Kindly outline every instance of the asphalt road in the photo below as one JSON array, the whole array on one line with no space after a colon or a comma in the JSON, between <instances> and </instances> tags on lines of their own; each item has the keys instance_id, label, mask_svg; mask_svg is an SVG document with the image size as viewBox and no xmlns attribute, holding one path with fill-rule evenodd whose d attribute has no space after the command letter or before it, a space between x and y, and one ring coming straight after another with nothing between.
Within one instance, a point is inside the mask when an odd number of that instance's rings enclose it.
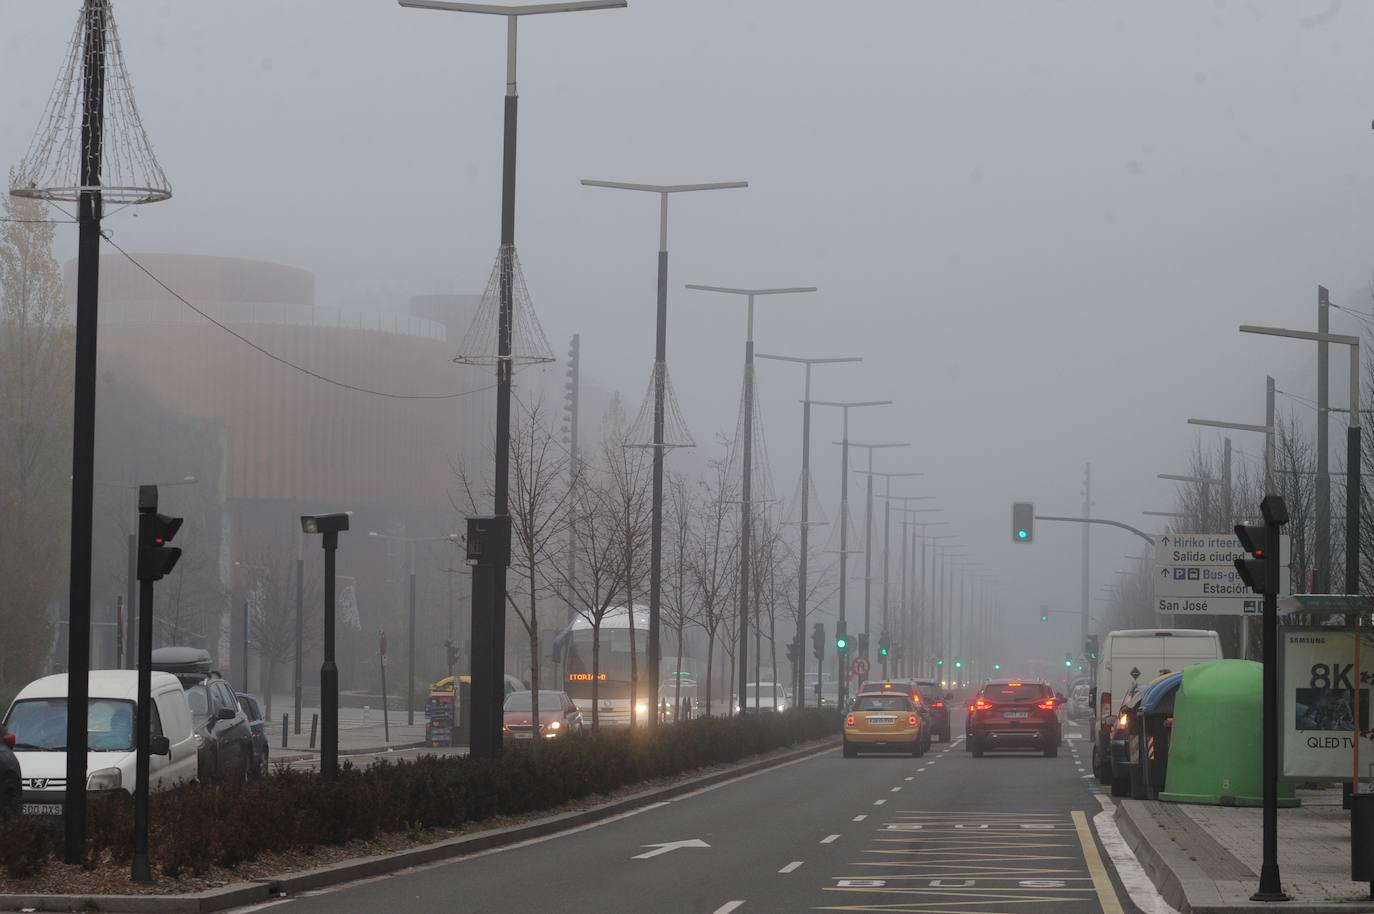
<instances>
[{"instance_id":1,"label":"asphalt road","mask_svg":"<svg viewBox=\"0 0 1374 914\"><path fill-rule=\"evenodd\" d=\"M705 914L822 910L912 912L1107 914L1134 911L1093 834L1091 819L1102 810L1095 783L1071 750L1052 760L1031 754L991 755L974 760L958 741L937 746L923 759L881 756L844 760L837 749L561 835L270 903L280 914L344 914L395 910L485 912L682 912Z\"/></svg>"}]
</instances>

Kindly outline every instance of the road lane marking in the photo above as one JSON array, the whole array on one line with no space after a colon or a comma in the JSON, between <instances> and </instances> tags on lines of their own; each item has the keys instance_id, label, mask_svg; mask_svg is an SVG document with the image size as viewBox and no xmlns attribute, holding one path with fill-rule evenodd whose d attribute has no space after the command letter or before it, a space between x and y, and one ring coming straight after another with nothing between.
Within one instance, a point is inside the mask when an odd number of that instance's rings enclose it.
<instances>
[{"instance_id":1,"label":"road lane marking","mask_svg":"<svg viewBox=\"0 0 1374 914\"><path fill-rule=\"evenodd\" d=\"M858 822L862 822L867 818L867 814L861 814L855 816L851 821Z\"/></svg>"},{"instance_id":2,"label":"road lane marking","mask_svg":"<svg viewBox=\"0 0 1374 914\"><path fill-rule=\"evenodd\" d=\"M839 834L831 834L821 840L819 843L824 844L830 844L836 841L840 836Z\"/></svg>"},{"instance_id":3,"label":"road lane marking","mask_svg":"<svg viewBox=\"0 0 1374 914\"><path fill-rule=\"evenodd\" d=\"M897 792L901 791L902 788L899 786L895 786L890 789L890 792Z\"/></svg>"},{"instance_id":4,"label":"road lane marking","mask_svg":"<svg viewBox=\"0 0 1374 914\"><path fill-rule=\"evenodd\" d=\"M712 914L729 914L745 904L743 900L734 900L724 904L715 910Z\"/></svg>"},{"instance_id":5,"label":"road lane marking","mask_svg":"<svg viewBox=\"0 0 1374 914\"><path fill-rule=\"evenodd\" d=\"M873 805L878 806L884 805L887 802L886 799L881 799L874 801Z\"/></svg>"},{"instance_id":6,"label":"road lane marking","mask_svg":"<svg viewBox=\"0 0 1374 914\"><path fill-rule=\"evenodd\" d=\"M1080 810L1072 810L1071 815L1080 840L1084 857L1101 905L1103 914L1123 914L1123 910L1114 890L1089 828L1085 814Z\"/></svg>"},{"instance_id":7,"label":"road lane marking","mask_svg":"<svg viewBox=\"0 0 1374 914\"><path fill-rule=\"evenodd\" d=\"M925 766L924 766L917 769L918 773L927 770Z\"/></svg>"},{"instance_id":8,"label":"road lane marking","mask_svg":"<svg viewBox=\"0 0 1374 914\"><path fill-rule=\"evenodd\" d=\"M908 782L914 780L914 775L912 776L908 776L903 779Z\"/></svg>"},{"instance_id":9,"label":"road lane marking","mask_svg":"<svg viewBox=\"0 0 1374 914\"><path fill-rule=\"evenodd\" d=\"M792 873L803 865L803 861L793 861L782 867L778 872L781 874L785 874Z\"/></svg>"}]
</instances>

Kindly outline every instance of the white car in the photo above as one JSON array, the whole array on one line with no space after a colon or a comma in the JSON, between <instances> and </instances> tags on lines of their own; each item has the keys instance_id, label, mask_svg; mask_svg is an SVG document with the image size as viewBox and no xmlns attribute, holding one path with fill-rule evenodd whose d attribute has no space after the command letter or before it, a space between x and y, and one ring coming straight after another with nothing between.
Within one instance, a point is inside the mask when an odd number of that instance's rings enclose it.
<instances>
[{"instance_id":1,"label":"white car","mask_svg":"<svg viewBox=\"0 0 1374 914\"><path fill-rule=\"evenodd\" d=\"M761 710L766 711L780 712L792 707L791 696L784 685L776 682L751 682L746 684L742 702L737 703L737 711L748 712Z\"/></svg>"},{"instance_id":2,"label":"white car","mask_svg":"<svg viewBox=\"0 0 1374 914\"><path fill-rule=\"evenodd\" d=\"M31 814L61 814L66 785L67 674L59 674L38 679L24 687L12 702L4 718L4 726L15 736L14 751L21 767L22 811ZM105 670L89 672L87 790L92 793L123 791L133 793L135 783L135 717L137 697L137 670ZM180 682L171 674L153 671L151 683L152 715L149 792L165 790L197 778L197 754L190 711Z\"/></svg>"}]
</instances>

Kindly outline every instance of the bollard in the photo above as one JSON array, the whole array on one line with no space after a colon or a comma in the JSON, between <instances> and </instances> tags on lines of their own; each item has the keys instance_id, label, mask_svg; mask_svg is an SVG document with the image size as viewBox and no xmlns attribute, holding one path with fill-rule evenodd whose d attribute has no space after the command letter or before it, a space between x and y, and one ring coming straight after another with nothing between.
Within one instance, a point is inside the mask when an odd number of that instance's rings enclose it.
<instances>
[{"instance_id":1,"label":"bollard","mask_svg":"<svg viewBox=\"0 0 1374 914\"><path fill-rule=\"evenodd\" d=\"M312 715L312 720L310 733L309 746L310 750L316 748L316 736L319 717L318 713Z\"/></svg>"},{"instance_id":2,"label":"bollard","mask_svg":"<svg viewBox=\"0 0 1374 914\"><path fill-rule=\"evenodd\" d=\"M281 748L285 749L288 748L288 732L289 714L283 714L282 721Z\"/></svg>"}]
</instances>

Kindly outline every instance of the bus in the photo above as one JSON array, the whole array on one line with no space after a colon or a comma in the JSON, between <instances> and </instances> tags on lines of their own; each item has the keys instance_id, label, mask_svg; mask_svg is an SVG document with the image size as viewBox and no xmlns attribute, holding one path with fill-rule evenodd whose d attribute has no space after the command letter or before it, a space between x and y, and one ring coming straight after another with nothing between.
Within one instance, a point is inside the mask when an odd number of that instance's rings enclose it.
<instances>
[{"instance_id":1,"label":"bus","mask_svg":"<svg viewBox=\"0 0 1374 914\"><path fill-rule=\"evenodd\" d=\"M647 606L636 603L632 616L623 605L610 607L604 614L600 627L596 717L600 725L629 726L632 698L630 648L631 620L634 628L634 644L641 681L647 680L649 610ZM593 718L593 627L588 619L577 613L572 621L555 639L553 651L563 688L582 711L589 725ZM677 694L688 701L691 717L698 713L697 681L699 662L684 653L682 670L676 670L676 647L671 629L664 625L661 632L660 694L653 699L646 693L633 697L638 704L636 718L643 725L656 704L673 702L675 676L683 679L682 688Z\"/></svg>"}]
</instances>

